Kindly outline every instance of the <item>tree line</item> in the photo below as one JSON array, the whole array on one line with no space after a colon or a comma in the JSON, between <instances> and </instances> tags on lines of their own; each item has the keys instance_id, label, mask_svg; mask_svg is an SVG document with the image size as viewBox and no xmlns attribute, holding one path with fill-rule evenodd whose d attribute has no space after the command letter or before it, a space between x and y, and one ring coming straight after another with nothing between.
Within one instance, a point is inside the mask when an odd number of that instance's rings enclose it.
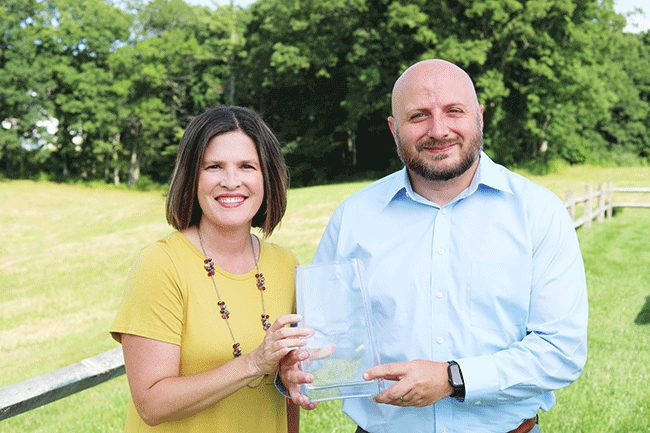
<instances>
[{"instance_id":1,"label":"tree line","mask_svg":"<svg viewBox=\"0 0 650 433\"><path fill-rule=\"evenodd\" d=\"M132 184L145 179L165 183L170 175L178 142L190 118L213 104L246 105L260 112L281 139L294 185L326 182L363 176L378 176L400 166L385 119L390 113L390 94L394 80L408 65L425 58L445 58L465 68L475 81L480 101L485 107L485 150L500 163L546 166L556 161L634 163L650 161L650 33L624 33L625 18L614 11L612 0L400 0L259 0L245 9L232 4L214 9L189 5L180 0L0 0L0 177L45 177L58 180L83 179Z\"/></svg>"}]
</instances>

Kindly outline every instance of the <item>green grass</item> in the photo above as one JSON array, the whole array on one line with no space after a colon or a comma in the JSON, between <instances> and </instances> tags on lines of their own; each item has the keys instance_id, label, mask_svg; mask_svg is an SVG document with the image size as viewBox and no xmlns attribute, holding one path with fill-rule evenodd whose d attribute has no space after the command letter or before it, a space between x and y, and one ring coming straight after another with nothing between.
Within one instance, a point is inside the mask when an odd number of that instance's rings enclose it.
<instances>
[{"instance_id":1,"label":"green grass","mask_svg":"<svg viewBox=\"0 0 650 433\"><path fill-rule=\"evenodd\" d=\"M119 189L23 181L0 182L0 372L0 386L5 386L70 364L116 346L107 333L121 297L123 282L128 268L141 247L171 231L164 221L164 199L160 192L136 192ZM541 415L542 428L548 432L650 432L650 283L648 236L650 229L650 210L625 209L609 222L579 232L588 275L590 303L590 348L588 365L578 382L557 393L558 403L550 413ZM128 390L123 377L0 423L0 433L53 432L121 432ZM368 183L364 182L304 188L290 190L288 213L272 240L293 250L301 262L309 262L331 212L342 199ZM583 191L585 183L610 180L621 186L650 186L650 168L621 168L569 167L544 177L529 176L563 196L567 188ZM353 423L340 413L340 402L327 402L302 417L302 432L353 432Z\"/></svg>"},{"instance_id":2,"label":"green grass","mask_svg":"<svg viewBox=\"0 0 650 433\"><path fill-rule=\"evenodd\" d=\"M589 350L588 361L585 371L578 381L570 387L557 393L559 404L550 412L541 418L546 430L552 432L560 431L642 433L650 432L650 271L648 267L650 263L650 209L625 209L612 220L579 233L587 273L590 305Z\"/></svg>"}]
</instances>

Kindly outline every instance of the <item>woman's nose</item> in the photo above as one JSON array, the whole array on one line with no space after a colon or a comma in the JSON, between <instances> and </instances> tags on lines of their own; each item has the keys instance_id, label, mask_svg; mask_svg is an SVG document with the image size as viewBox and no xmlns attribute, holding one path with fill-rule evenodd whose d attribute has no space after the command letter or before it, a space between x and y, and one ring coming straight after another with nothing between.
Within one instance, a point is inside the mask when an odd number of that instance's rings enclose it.
<instances>
[{"instance_id":1,"label":"woman's nose","mask_svg":"<svg viewBox=\"0 0 650 433\"><path fill-rule=\"evenodd\" d=\"M233 169L227 169L223 171L223 176L221 179L221 184L224 188L231 189L235 189L241 185L241 180L237 172L237 170Z\"/></svg>"}]
</instances>

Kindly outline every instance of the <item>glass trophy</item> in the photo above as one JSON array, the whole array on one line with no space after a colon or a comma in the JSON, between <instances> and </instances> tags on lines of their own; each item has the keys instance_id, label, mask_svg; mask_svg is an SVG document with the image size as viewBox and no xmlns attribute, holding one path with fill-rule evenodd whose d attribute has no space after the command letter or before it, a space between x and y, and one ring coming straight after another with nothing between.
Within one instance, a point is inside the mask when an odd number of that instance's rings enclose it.
<instances>
[{"instance_id":1,"label":"glass trophy","mask_svg":"<svg viewBox=\"0 0 650 433\"><path fill-rule=\"evenodd\" d=\"M296 278L297 290L297 311L304 317L299 326L311 328L316 332L303 348L309 352L309 358L301 362L301 370L312 373L314 378L313 383L301 385L301 393L313 402L360 397L370 397L379 394L383 389L382 379L368 381L363 379L362 374L368 369L380 363L377 347L373 335L370 316L370 300L362 279L360 264L355 258L351 260L298 266Z\"/></svg>"}]
</instances>

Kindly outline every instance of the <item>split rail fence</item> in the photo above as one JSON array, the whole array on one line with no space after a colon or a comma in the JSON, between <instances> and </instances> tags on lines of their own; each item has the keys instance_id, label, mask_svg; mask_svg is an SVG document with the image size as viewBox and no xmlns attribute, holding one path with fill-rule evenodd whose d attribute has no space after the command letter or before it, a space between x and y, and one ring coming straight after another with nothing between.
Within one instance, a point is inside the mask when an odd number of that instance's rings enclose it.
<instances>
[{"instance_id":1,"label":"split rail fence","mask_svg":"<svg viewBox=\"0 0 650 433\"><path fill-rule=\"evenodd\" d=\"M121 375L125 372L121 346L55 371L12 385L0 389L0 420L4 420L97 385ZM650 187L635 188L615 187L610 183L601 183L595 190L591 185L587 185L584 193L579 195L572 191L568 191L564 203L574 222L574 227L591 227L593 221L602 222L612 217L615 208L650 208L650 198L646 201L619 201L620 196L627 194L637 199L650 192Z\"/></svg>"},{"instance_id":2,"label":"split rail fence","mask_svg":"<svg viewBox=\"0 0 650 433\"><path fill-rule=\"evenodd\" d=\"M567 191L564 203L568 211L574 222L574 228L582 227L590 228L594 219L598 222L603 222L608 218L612 218L615 208L650 208L650 199L641 201L619 201L622 195L632 195L637 200L644 194L650 193L650 187L614 187L611 182L606 183L604 182L599 184L598 188L594 189L592 185L586 185L584 194L578 195L572 190Z\"/></svg>"}]
</instances>

